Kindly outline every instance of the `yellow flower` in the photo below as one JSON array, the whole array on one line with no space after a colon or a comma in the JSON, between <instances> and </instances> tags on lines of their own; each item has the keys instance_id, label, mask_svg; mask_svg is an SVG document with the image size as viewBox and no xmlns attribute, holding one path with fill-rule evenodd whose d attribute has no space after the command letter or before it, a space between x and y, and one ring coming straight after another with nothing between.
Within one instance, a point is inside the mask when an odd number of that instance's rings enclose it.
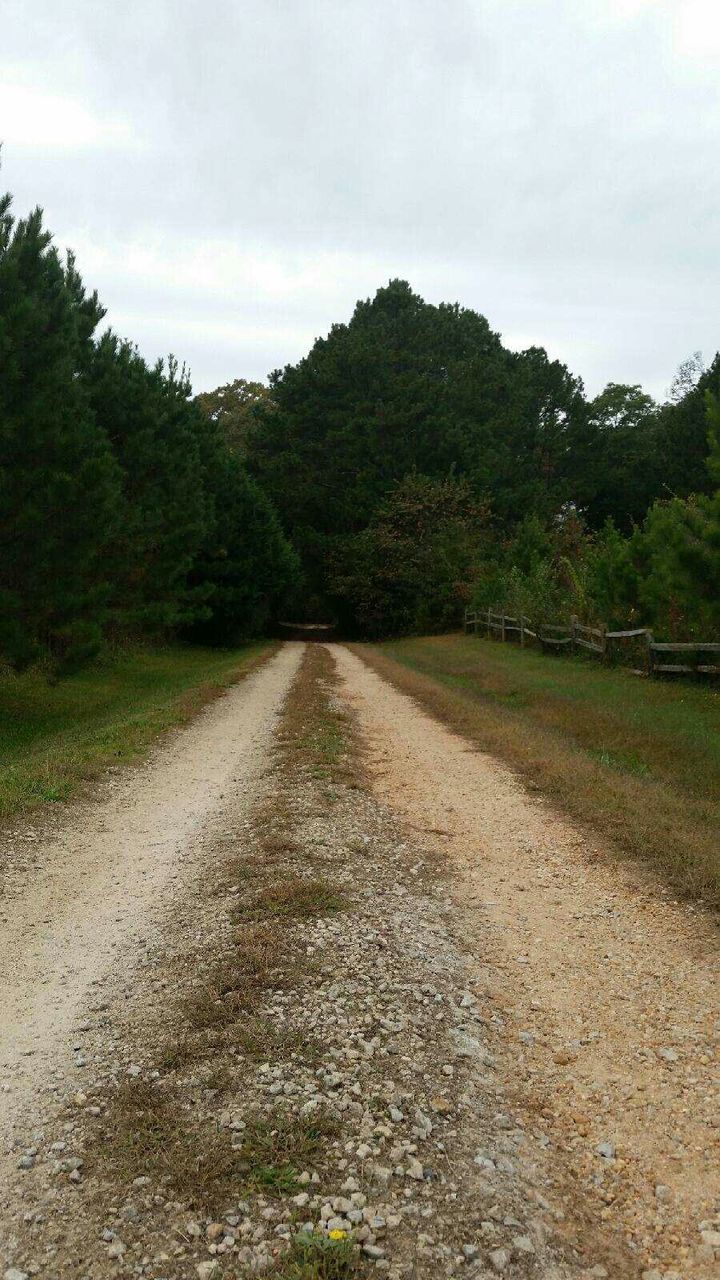
<instances>
[{"instance_id":1,"label":"yellow flower","mask_svg":"<svg viewBox=\"0 0 720 1280\"><path fill-rule=\"evenodd\" d=\"M343 1230L339 1229L333 1229L328 1233L329 1239L334 1240L341 1240L347 1238L347 1232Z\"/></svg>"}]
</instances>

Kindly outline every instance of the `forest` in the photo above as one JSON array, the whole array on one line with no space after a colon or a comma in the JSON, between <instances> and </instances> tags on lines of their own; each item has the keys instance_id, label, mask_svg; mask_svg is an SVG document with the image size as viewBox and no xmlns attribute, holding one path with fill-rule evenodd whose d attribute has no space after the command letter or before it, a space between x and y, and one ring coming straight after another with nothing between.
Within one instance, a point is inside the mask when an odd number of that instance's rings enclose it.
<instances>
[{"instance_id":1,"label":"forest","mask_svg":"<svg viewBox=\"0 0 720 1280\"><path fill-rule=\"evenodd\" d=\"M344 634L373 638L447 630L456 625L465 604L503 607L540 621L575 614L588 621L649 625L667 639L720 634L720 355L705 369L697 354L680 365L666 403L658 404L639 387L610 384L595 398L587 399L581 380L541 348L509 351L482 315L451 304L429 305L397 279L357 306L349 324L337 324L298 364L272 374L268 391L250 404L245 384L240 383L234 415L230 388L224 388L214 411L231 419L250 471L272 502L302 563L308 610L337 618Z\"/></svg>"},{"instance_id":2,"label":"forest","mask_svg":"<svg viewBox=\"0 0 720 1280\"><path fill-rule=\"evenodd\" d=\"M129 638L177 637L222 645L269 633L280 616L337 622L340 633L365 639L453 629L468 603L518 608L540 620L569 613L617 624L643 622L669 638L720 635L720 355L706 369L697 355L681 364L666 402L658 404L639 387L611 384L589 399L579 378L539 347L510 351L482 315L454 304L431 305L395 279L317 342L303 359L271 374L268 385L242 379L194 398L188 373L174 357L149 367L131 341L100 327L105 312L97 295L86 290L72 254L60 255L38 209L17 220L6 195L0 205L0 652L15 670L42 662L59 675L91 660L105 645Z\"/></svg>"}]
</instances>

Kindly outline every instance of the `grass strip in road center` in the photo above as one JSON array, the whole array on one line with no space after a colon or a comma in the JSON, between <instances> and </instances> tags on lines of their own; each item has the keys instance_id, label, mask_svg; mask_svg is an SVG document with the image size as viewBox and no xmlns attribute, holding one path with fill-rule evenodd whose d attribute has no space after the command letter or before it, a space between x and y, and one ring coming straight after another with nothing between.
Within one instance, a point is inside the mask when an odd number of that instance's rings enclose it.
<instances>
[{"instance_id":1,"label":"grass strip in road center","mask_svg":"<svg viewBox=\"0 0 720 1280\"><path fill-rule=\"evenodd\" d=\"M397 641L378 646L354 646L355 651L377 672L471 742L509 764L532 785L560 804L572 816L611 840L618 853L647 862L669 879L675 889L720 907L720 850L717 837L720 796L720 694L716 690L644 681L623 670L609 670L581 659L563 659L478 639L454 635Z\"/></svg>"}]
</instances>

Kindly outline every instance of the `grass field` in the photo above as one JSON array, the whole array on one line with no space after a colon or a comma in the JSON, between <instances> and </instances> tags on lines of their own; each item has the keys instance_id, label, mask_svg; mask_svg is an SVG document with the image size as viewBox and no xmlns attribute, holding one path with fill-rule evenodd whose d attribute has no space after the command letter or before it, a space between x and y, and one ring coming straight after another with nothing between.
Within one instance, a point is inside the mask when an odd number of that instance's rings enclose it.
<instances>
[{"instance_id":1,"label":"grass field","mask_svg":"<svg viewBox=\"0 0 720 1280\"><path fill-rule=\"evenodd\" d=\"M362 646L362 657L450 725L509 764L571 814L611 839L616 851L648 861L668 875L675 887L720 906L720 693L716 688L648 680L580 658L546 656L532 650L466 636L442 636Z\"/></svg>"},{"instance_id":2,"label":"grass field","mask_svg":"<svg viewBox=\"0 0 720 1280\"><path fill-rule=\"evenodd\" d=\"M230 652L178 646L159 649L131 650L51 686L39 672L0 676L0 820L40 803L66 800L79 784L98 774L106 766L136 759L160 733L185 721L206 702L258 663L268 650L268 644L252 644Z\"/></svg>"}]
</instances>

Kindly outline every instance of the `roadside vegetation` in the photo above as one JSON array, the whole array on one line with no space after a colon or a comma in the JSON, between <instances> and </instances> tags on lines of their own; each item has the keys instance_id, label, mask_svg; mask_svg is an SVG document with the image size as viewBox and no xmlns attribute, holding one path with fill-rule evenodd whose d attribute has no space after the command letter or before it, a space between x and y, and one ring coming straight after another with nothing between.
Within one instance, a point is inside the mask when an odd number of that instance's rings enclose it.
<instances>
[{"instance_id":1,"label":"roadside vegetation","mask_svg":"<svg viewBox=\"0 0 720 1280\"><path fill-rule=\"evenodd\" d=\"M562 805L567 812L610 839L617 853L645 861L669 878L674 888L720 907L720 851L717 838L717 816L720 799L720 691L688 684L652 682L578 658L563 659L475 638L453 635L392 642L360 650L365 661L471 741L511 765L533 786Z\"/></svg>"},{"instance_id":2,"label":"roadside vegetation","mask_svg":"<svg viewBox=\"0 0 720 1280\"><path fill-rule=\"evenodd\" d=\"M255 643L229 652L179 645L153 649L129 649L58 682L49 684L44 673L33 669L20 674L6 672L0 679L0 820L43 803L68 799L79 786L109 766L136 760L159 734L187 720L204 704L263 660L272 649L268 643Z\"/></svg>"}]
</instances>

